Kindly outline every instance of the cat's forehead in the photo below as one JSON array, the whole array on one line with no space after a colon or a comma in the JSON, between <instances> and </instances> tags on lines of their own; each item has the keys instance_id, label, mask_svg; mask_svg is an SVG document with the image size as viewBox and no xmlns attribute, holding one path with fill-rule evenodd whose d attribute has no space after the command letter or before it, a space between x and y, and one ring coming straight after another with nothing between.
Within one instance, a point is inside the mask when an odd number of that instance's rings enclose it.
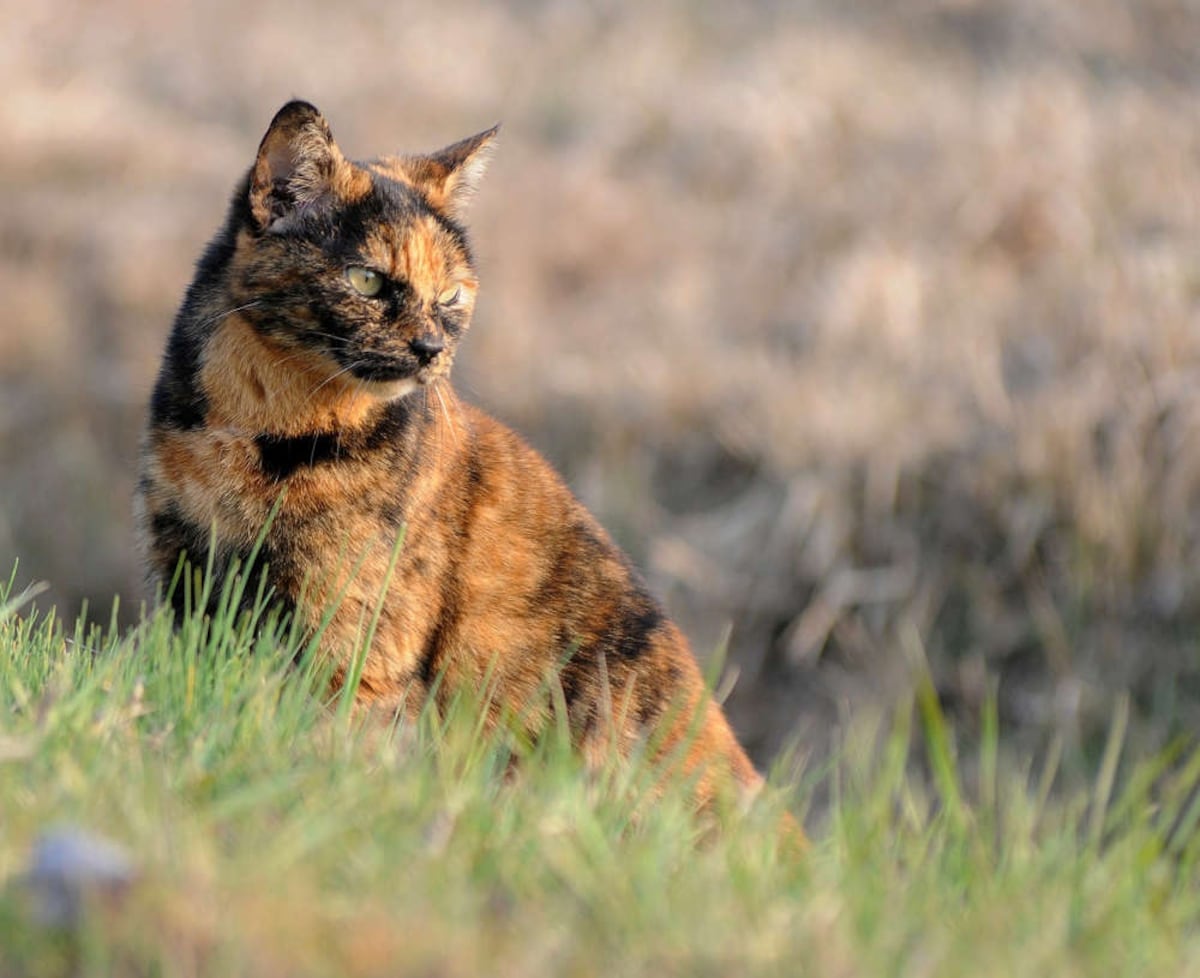
<instances>
[{"instance_id":1,"label":"cat's forehead","mask_svg":"<svg viewBox=\"0 0 1200 978\"><path fill-rule=\"evenodd\" d=\"M394 278L414 283L439 280L461 261L458 251L448 239L443 229L432 217L419 215L400 223L381 222L366 230L360 249L365 264L382 270Z\"/></svg>"},{"instance_id":2,"label":"cat's forehead","mask_svg":"<svg viewBox=\"0 0 1200 978\"><path fill-rule=\"evenodd\" d=\"M351 205L342 222L343 233L353 240L353 248L364 263L399 278L414 282L424 279L439 279L455 267L470 262L461 231L434 210L400 170L395 171L399 178L378 162L356 166L362 172L370 175L371 187L368 195Z\"/></svg>"},{"instance_id":3,"label":"cat's forehead","mask_svg":"<svg viewBox=\"0 0 1200 978\"><path fill-rule=\"evenodd\" d=\"M383 197L372 211L373 218L363 222L356 237L356 251L364 264L385 272L395 278L415 283L427 280L439 281L455 268L466 263L467 255L456 233L432 211L388 192L389 188L377 186L375 193Z\"/></svg>"}]
</instances>

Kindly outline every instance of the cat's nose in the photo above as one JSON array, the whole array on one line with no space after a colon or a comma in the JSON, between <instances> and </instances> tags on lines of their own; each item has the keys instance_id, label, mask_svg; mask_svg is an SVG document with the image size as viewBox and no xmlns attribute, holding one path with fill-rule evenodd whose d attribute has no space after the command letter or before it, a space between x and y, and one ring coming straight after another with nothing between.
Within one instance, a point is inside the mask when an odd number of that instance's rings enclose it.
<instances>
[{"instance_id":1,"label":"cat's nose","mask_svg":"<svg viewBox=\"0 0 1200 978\"><path fill-rule=\"evenodd\" d=\"M444 339L434 334L424 334L411 340L409 345L412 352L423 366L431 362L445 347Z\"/></svg>"}]
</instances>

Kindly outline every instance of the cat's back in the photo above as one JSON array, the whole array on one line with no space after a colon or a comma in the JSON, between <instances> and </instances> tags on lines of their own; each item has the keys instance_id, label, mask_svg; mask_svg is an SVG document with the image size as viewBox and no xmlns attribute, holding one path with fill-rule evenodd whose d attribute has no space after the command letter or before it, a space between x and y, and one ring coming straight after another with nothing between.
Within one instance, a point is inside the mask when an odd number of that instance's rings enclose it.
<instances>
[{"instance_id":1,"label":"cat's back","mask_svg":"<svg viewBox=\"0 0 1200 978\"><path fill-rule=\"evenodd\" d=\"M437 444L443 476L441 498L426 511L412 513L413 532L438 533L454 543L447 549L444 573L429 576L429 588L454 593L462 604L460 646L476 650L555 650L604 646L628 659L637 648L648 648L659 632L678 642L678 635L623 553L548 462L520 436L480 408L453 398L441 418ZM532 670L545 671L545 657L525 653Z\"/></svg>"}]
</instances>

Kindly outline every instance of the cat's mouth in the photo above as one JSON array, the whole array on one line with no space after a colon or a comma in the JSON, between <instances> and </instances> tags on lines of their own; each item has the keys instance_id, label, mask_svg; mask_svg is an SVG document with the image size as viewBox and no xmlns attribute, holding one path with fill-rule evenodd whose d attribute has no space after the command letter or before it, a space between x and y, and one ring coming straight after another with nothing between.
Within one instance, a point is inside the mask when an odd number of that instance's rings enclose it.
<instances>
[{"instance_id":1,"label":"cat's mouth","mask_svg":"<svg viewBox=\"0 0 1200 978\"><path fill-rule=\"evenodd\" d=\"M379 383L389 383L401 380L417 379L419 374L426 371L417 363L396 359L377 357L358 359L350 367L349 372L358 379Z\"/></svg>"},{"instance_id":2,"label":"cat's mouth","mask_svg":"<svg viewBox=\"0 0 1200 978\"><path fill-rule=\"evenodd\" d=\"M356 359L349 367L348 372L356 379L375 389L383 396L389 399L410 392L420 386L428 385L442 374L437 361L422 364L414 358L385 356L374 354Z\"/></svg>"}]
</instances>

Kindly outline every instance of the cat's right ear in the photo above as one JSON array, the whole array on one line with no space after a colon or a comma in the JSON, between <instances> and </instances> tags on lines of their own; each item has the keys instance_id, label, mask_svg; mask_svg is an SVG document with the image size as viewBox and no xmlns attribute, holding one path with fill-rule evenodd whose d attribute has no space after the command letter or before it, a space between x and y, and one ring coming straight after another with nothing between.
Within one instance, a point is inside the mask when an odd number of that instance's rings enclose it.
<instances>
[{"instance_id":1,"label":"cat's right ear","mask_svg":"<svg viewBox=\"0 0 1200 978\"><path fill-rule=\"evenodd\" d=\"M251 175L248 195L251 213L259 231L284 231L306 212L318 207L330 196L338 169L346 164L323 115L312 105L303 101L291 101L282 107L271 122L261 143Z\"/></svg>"}]
</instances>

